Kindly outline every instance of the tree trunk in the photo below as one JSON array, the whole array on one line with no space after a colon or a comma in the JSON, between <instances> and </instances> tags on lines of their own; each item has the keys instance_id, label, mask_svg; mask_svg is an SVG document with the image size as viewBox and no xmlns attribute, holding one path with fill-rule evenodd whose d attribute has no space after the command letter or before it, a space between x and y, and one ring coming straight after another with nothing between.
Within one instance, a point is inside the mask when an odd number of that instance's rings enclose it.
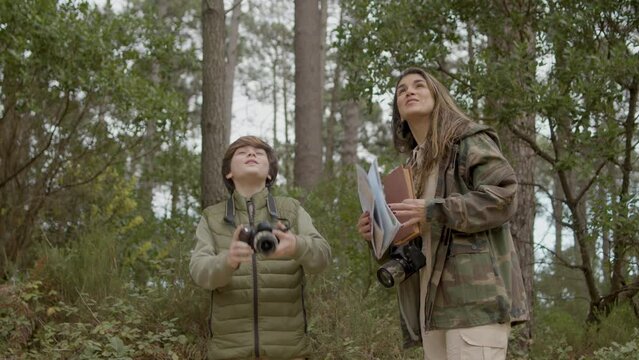
<instances>
[{"instance_id":1,"label":"tree trunk","mask_svg":"<svg viewBox=\"0 0 639 360\"><path fill-rule=\"evenodd\" d=\"M222 155L228 145L228 130L226 125L225 94L225 28L223 0L202 0L202 32L203 46L202 111L201 122L202 144L201 171L201 205L203 209L220 201L227 195L223 183L221 171L222 165Z\"/></svg>"},{"instance_id":2,"label":"tree trunk","mask_svg":"<svg viewBox=\"0 0 639 360\"><path fill-rule=\"evenodd\" d=\"M232 117L232 110L234 86L235 70L238 60L237 50L239 39L239 27L241 12L241 1L234 3L232 11L231 22L229 28L228 40L226 56L225 71L225 88L224 92L225 100L225 108L226 132L224 135L228 142L230 135Z\"/></svg>"},{"instance_id":3,"label":"tree trunk","mask_svg":"<svg viewBox=\"0 0 639 360\"><path fill-rule=\"evenodd\" d=\"M526 328L518 342L521 347L527 351L532 339L534 294L533 290L534 270L534 255L533 228L536 204L534 187L532 185L534 181L535 157L534 151L521 140L512 134L503 138L510 151L511 162L520 183L517 196L518 206L517 211L511 221L511 231L519 259L530 315L530 320L524 325ZM516 120L519 128L529 134L534 134L534 115L528 115Z\"/></svg>"},{"instance_id":4,"label":"tree trunk","mask_svg":"<svg viewBox=\"0 0 639 360\"><path fill-rule=\"evenodd\" d=\"M326 141L325 146L326 150L325 167L325 175L328 177L332 176L334 168L335 138L336 116L340 102L340 83L341 71L339 62L337 62L334 70L333 79L333 87L331 93L331 99L329 112L329 116L327 120L326 133Z\"/></svg>"},{"instance_id":5,"label":"tree trunk","mask_svg":"<svg viewBox=\"0 0 639 360\"><path fill-rule=\"evenodd\" d=\"M358 135L361 122L360 109L360 105L356 100L351 100L346 103L344 107L343 123L344 131L344 136L343 143L341 147L341 151L342 165L347 166L354 166L357 162L357 148L359 141Z\"/></svg>"},{"instance_id":6,"label":"tree trunk","mask_svg":"<svg viewBox=\"0 0 639 360\"><path fill-rule=\"evenodd\" d=\"M289 65L286 61L286 59L283 59L282 67L283 69L282 83L283 105L282 103L284 118L284 148L283 171L284 178L287 180L287 185L292 176L291 169L292 165L291 152L292 145L289 136L289 127L291 120L289 119L288 102L288 88L289 81L287 76L289 69Z\"/></svg>"},{"instance_id":7,"label":"tree trunk","mask_svg":"<svg viewBox=\"0 0 639 360\"><path fill-rule=\"evenodd\" d=\"M321 73L320 87L322 95L321 99L322 107L322 117L324 112L325 98L324 99L325 85L326 41L326 34L328 11L328 0L320 0L320 69ZM324 162L324 168L325 174L331 174L333 170L333 159L332 159L334 147L334 130L335 118L330 118L334 113L329 115L329 120L327 118L326 133L326 148L324 154L325 155ZM331 96L331 106L333 106L333 99Z\"/></svg>"},{"instance_id":8,"label":"tree trunk","mask_svg":"<svg viewBox=\"0 0 639 360\"><path fill-rule=\"evenodd\" d=\"M143 151L145 154L141 159L139 163L141 168L141 174L139 188L139 195L140 203L139 208L144 210L149 216L153 216L153 190L156 185L154 173L156 166L155 149L155 138L157 134L157 126L154 120L150 119L147 123L144 136ZM157 17L163 21L168 17L169 0L162 0L155 3ZM160 65L157 59L151 65L151 81L155 86L159 85L162 80L160 76Z\"/></svg>"},{"instance_id":9,"label":"tree trunk","mask_svg":"<svg viewBox=\"0 0 639 360\"><path fill-rule=\"evenodd\" d=\"M325 103L324 99L325 77L326 50L326 31L327 27L328 7L328 0L319 0L320 4L320 69L321 73L320 82L320 87L322 95L322 105Z\"/></svg>"},{"instance_id":10,"label":"tree trunk","mask_svg":"<svg viewBox=\"0 0 639 360\"><path fill-rule=\"evenodd\" d=\"M612 271L611 292L617 292L623 287L626 264L626 256L627 246L633 242L632 235L623 229L621 224L626 223L629 217L628 203L634 195L630 193L631 181L631 176L633 168L633 161L632 156L634 152L635 144L634 137L636 130L636 106L639 95L639 87L637 78L635 78L632 84L628 88L628 114L624 123L624 134L625 140L623 165L621 166L622 176L621 188L617 197L619 213L615 215L619 218L614 223L613 233L614 237L613 253L614 257Z\"/></svg>"},{"instance_id":11,"label":"tree trunk","mask_svg":"<svg viewBox=\"0 0 639 360\"><path fill-rule=\"evenodd\" d=\"M0 218L0 279L8 279L9 263L15 261L14 249L19 245L20 239L15 235L19 222L20 214L25 206L15 206L23 202L23 199L19 199L24 193L20 188L22 176L17 173L22 164L27 162L27 153L25 147L19 145L29 143L25 137L25 122L21 121L15 109L16 99L12 91L11 82L7 76L2 83L3 91L7 92L4 97L2 117L0 117L0 209L4 212Z\"/></svg>"},{"instance_id":12,"label":"tree trunk","mask_svg":"<svg viewBox=\"0 0 639 360\"><path fill-rule=\"evenodd\" d=\"M273 114L273 146L276 152L278 148L277 133L277 127L278 97L277 71L278 68L279 58L277 49L274 49L275 57L271 65L272 79L273 88L272 89Z\"/></svg>"},{"instance_id":13,"label":"tree trunk","mask_svg":"<svg viewBox=\"0 0 639 360\"><path fill-rule=\"evenodd\" d=\"M321 32L320 19L321 15L317 0L296 0L295 5L295 33L294 38L295 60L295 124L296 144L294 174L294 183L309 192L319 179L322 173L322 144L321 140L322 126L322 88L321 90L323 72L321 68L321 45L320 36Z\"/></svg>"},{"instance_id":14,"label":"tree trunk","mask_svg":"<svg viewBox=\"0 0 639 360\"><path fill-rule=\"evenodd\" d=\"M512 234L521 267L530 318L516 342L519 351L528 352L532 340L534 291L533 293L534 263L533 229L536 202L534 188L535 153L526 143L512 132L500 129L501 142L518 178L519 184L517 197L518 205L517 211L510 222ZM512 80L518 89L528 89L535 82L535 34L532 23L534 16L521 16L532 9L533 5L508 0L492 3L493 9L505 19L499 26L489 28L489 51L492 56L489 66L489 71L496 72L507 71L509 64L503 62L514 61L521 63L520 70ZM509 127L514 127L527 136L534 138L536 133L535 126L535 115L521 111L513 118L499 120L507 123ZM494 98L489 100L495 113L501 112L512 101L508 97L513 95L507 93L493 94ZM522 47L527 50L523 56L519 51Z\"/></svg>"},{"instance_id":15,"label":"tree trunk","mask_svg":"<svg viewBox=\"0 0 639 360\"><path fill-rule=\"evenodd\" d=\"M563 214L563 200L564 198L562 189L558 178L555 175L553 178L553 187L554 185L552 204L554 225L555 231L555 240L554 251L556 255L553 262L555 264L559 263L557 257L562 257L562 250Z\"/></svg>"}]
</instances>

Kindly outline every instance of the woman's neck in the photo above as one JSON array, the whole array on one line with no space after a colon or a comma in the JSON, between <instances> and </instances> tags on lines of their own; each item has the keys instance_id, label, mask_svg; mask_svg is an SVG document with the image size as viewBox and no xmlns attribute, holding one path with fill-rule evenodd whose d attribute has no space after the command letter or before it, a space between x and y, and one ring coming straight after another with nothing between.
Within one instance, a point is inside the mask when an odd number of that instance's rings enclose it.
<instances>
[{"instance_id":1,"label":"woman's neck","mask_svg":"<svg viewBox=\"0 0 639 360\"><path fill-rule=\"evenodd\" d=\"M423 144L428 134L429 130L429 121L428 117L423 117L413 120L407 120L410 130L412 134L418 145Z\"/></svg>"}]
</instances>

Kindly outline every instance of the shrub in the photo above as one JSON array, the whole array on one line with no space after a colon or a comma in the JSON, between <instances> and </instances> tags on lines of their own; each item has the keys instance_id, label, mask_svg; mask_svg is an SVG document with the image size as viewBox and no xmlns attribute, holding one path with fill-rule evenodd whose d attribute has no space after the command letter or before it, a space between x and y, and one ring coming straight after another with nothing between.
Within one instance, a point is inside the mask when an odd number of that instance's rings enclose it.
<instances>
[{"instance_id":1,"label":"shrub","mask_svg":"<svg viewBox=\"0 0 639 360\"><path fill-rule=\"evenodd\" d=\"M613 341L611 346L605 347L598 350L594 353L596 360L639 360L639 328L635 328L632 334L632 339L624 344L619 344Z\"/></svg>"}]
</instances>

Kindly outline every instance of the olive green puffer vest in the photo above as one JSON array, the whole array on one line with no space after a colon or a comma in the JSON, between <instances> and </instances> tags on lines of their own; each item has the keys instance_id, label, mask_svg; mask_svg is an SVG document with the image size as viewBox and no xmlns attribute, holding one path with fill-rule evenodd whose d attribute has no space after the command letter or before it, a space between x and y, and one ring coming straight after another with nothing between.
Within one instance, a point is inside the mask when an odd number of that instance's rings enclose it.
<instances>
[{"instance_id":1,"label":"olive green puffer vest","mask_svg":"<svg viewBox=\"0 0 639 360\"><path fill-rule=\"evenodd\" d=\"M238 359L264 357L270 360L280 359L303 358L311 354L310 342L307 336L307 327L304 300L304 270L296 260L266 260L260 255L254 255L252 263L241 264L227 285L213 290L211 294L209 359ZM256 224L265 220L274 222L267 206L267 189L247 200L236 193L233 195L235 224ZM208 208L203 212L212 234L216 253L228 249L236 226L225 221L226 201ZM288 219L292 232L297 233L297 216L300 203L290 198L274 197L275 205L280 218ZM249 209L254 211L254 216L249 219Z\"/></svg>"}]
</instances>

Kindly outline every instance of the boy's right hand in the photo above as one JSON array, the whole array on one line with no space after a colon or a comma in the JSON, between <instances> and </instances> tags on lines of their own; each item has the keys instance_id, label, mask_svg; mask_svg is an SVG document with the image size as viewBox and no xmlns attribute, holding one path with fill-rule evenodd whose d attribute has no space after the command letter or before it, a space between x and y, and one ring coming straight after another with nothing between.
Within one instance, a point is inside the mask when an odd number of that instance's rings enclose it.
<instances>
[{"instance_id":1,"label":"boy's right hand","mask_svg":"<svg viewBox=\"0 0 639 360\"><path fill-rule=\"evenodd\" d=\"M367 211L363 213L362 214L359 219L357 225L357 229L360 234L365 240L370 241L371 241L371 228L370 215L368 211Z\"/></svg>"},{"instance_id":2,"label":"boy's right hand","mask_svg":"<svg viewBox=\"0 0 639 360\"><path fill-rule=\"evenodd\" d=\"M252 256L254 252L252 248L245 242L239 240L239 235L241 228L242 230L243 225L238 225L234 232L227 256L227 264L231 267L235 269L242 263L250 262L252 260Z\"/></svg>"}]
</instances>

